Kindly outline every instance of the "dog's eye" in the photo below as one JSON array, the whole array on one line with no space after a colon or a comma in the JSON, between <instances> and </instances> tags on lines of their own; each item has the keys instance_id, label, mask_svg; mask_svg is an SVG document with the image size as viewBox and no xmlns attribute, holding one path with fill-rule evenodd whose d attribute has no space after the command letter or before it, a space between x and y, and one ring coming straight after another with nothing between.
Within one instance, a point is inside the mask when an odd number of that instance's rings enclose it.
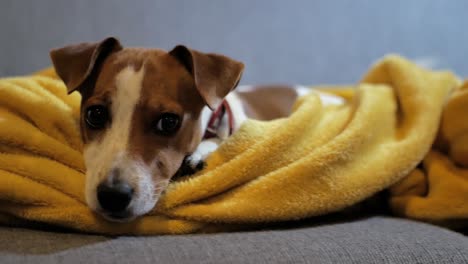
<instances>
[{"instance_id":1,"label":"dog's eye","mask_svg":"<svg viewBox=\"0 0 468 264\"><path fill-rule=\"evenodd\" d=\"M170 135L174 133L179 129L180 125L180 119L178 115L171 113L163 113L160 118L156 120L154 127L155 132L159 134L168 135Z\"/></svg>"},{"instance_id":2,"label":"dog's eye","mask_svg":"<svg viewBox=\"0 0 468 264\"><path fill-rule=\"evenodd\" d=\"M95 129L100 129L104 128L107 123L109 119L108 112L106 107L101 105L95 105L87 108L86 111L85 120L89 127Z\"/></svg>"}]
</instances>

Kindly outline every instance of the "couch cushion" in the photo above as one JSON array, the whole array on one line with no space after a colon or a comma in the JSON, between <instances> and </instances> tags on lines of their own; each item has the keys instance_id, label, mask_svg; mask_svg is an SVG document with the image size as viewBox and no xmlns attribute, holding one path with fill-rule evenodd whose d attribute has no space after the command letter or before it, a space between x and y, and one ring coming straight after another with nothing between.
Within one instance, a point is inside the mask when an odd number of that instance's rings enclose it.
<instances>
[{"instance_id":1,"label":"couch cushion","mask_svg":"<svg viewBox=\"0 0 468 264\"><path fill-rule=\"evenodd\" d=\"M333 222L319 225L302 224L293 228L278 227L260 231L172 236L138 237L123 237L113 238L80 234L47 232L5 227L0 228L0 263L202 263L239 263L276 263L280 262L303 263L462 263L468 263L468 238L461 234L441 228L418 222L381 216L375 216L342 223Z\"/></svg>"}]
</instances>

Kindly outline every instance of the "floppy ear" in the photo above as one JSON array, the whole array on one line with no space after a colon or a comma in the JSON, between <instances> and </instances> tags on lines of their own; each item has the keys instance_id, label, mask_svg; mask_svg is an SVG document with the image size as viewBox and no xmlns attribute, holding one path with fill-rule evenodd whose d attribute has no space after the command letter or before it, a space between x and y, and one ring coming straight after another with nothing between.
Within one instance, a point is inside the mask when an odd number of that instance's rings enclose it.
<instances>
[{"instance_id":1,"label":"floppy ear","mask_svg":"<svg viewBox=\"0 0 468 264\"><path fill-rule=\"evenodd\" d=\"M184 46L180 45L172 49L169 53L182 63L192 75L194 79L196 88L206 103L212 110L217 108L221 103L224 97L232 90L236 87L241 77L244 67L243 63L237 61L225 56L216 54L209 54L190 49Z\"/></svg>"},{"instance_id":2,"label":"floppy ear","mask_svg":"<svg viewBox=\"0 0 468 264\"><path fill-rule=\"evenodd\" d=\"M63 80L67 87L69 93L81 89L81 85L88 79L97 65L106 57L111 53L123 49L120 43L116 38L110 37L100 42L90 43L81 43L73 45L69 45L61 48L51 50L50 56L55 69L59 77Z\"/></svg>"}]
</instances>

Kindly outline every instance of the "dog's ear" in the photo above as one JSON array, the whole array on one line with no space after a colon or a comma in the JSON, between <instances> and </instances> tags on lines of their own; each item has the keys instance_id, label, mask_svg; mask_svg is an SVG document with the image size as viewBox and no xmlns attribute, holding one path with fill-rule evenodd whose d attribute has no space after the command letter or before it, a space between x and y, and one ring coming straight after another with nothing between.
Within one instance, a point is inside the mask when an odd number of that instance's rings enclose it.
<instances>
[{"instance_id":1,"label":"dog's ear","mask_svg":"<svg viewBox=\"0 0 468 264\"><path fill-rule=\"evenodd\" d=\"M185 66L187 70L191 73L194 79L196 88L208 106L212 109L216 109L221 103L224 97L232 90L236 87L241 77L244 67L243 63L237 61L225 56L216 54L209 54L190 49L184 46L180 45L172 49L169 53Z\"/></svg>"},{"instance_id":2,"label":"dog's ear","mask_svg":"<svg viewBox=\"0 0 468 264\"><path fill-rule=\"evenodd\" d=\"M90 43L81 43L73 45L69 45L61 48L51 50L50 55L53 64L57 74L63 80L67 87L69 93L70 93L76 90L80 91L82 85L90 76L97 65L106 57L111 53L123 49L120 43L116 38L110 37L100 42Z\"/></svg>"}]
</instances>

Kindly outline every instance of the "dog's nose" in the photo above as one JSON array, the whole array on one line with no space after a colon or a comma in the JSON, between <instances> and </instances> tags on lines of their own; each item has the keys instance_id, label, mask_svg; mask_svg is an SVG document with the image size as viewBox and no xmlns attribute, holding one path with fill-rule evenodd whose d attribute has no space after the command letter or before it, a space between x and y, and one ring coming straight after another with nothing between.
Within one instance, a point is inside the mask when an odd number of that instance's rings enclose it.
<instances>
[{"instance_id":1,"label":"dog's nose","mask_svg":"<svg viewBox=\"0 0 468 264\"><path fill-rule=\"evenodd\" d=\"M100 205L102 209L110 213L114 213L114 214L123 212L127 208L131 201L133 194L133 190L131 186L124 182L116 182L118 183L110 184L102 183L98 186L97 191L97 197Z\"/></svg>"}]
</instances>

